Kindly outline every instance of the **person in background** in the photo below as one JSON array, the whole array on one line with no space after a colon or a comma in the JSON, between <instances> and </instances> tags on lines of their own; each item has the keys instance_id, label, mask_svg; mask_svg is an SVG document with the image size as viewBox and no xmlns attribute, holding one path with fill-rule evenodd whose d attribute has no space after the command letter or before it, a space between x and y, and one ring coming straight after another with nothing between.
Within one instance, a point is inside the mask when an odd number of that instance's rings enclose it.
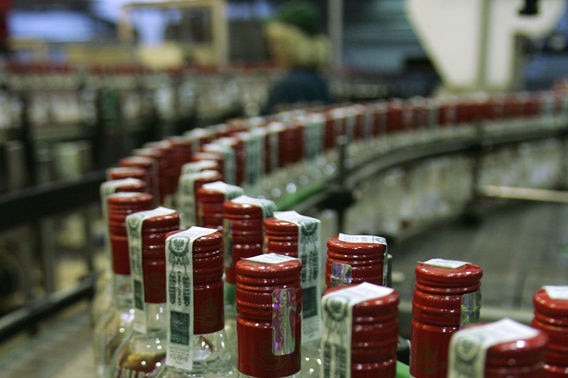
<instances>
[{"instance_id":1,"label":"person in background","mask_svg":"<svg viewBox=\"0 0 568 378\"><path fill-rule=\"evenodd\" d=\"M332 102L327 81L320 71L328 63L329 57L330 45L327 37L321 33L320 28L321 22L319 10L315 5L309 2L297 0L285 2L277 11L275 17L267 22L265 26L265 33L269 51L278 67L286 70L285 75L270 88L268 98L262 110L262 115L271 114L283 110L328 104Z\"/></svg>"}]
</instances>

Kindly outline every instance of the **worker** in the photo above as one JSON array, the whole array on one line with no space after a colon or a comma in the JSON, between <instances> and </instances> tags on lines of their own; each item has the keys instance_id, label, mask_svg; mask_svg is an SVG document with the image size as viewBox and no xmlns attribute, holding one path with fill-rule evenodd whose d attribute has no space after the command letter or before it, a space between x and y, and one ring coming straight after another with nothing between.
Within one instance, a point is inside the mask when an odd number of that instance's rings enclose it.
<instances>
[{"instance_id":1,"label":"worker","mask_svg":"<svg viewBox=\"0 0 568 378\"><path fill-rule=\"evenodd\" d=\"M268 98L262 110L262 114L272 114L278 111L311 106L328 104L332 102L326 78L322 75L322 70L328 62L330 49L328 38L320 32L321 22L319 10L316 6L309 2L297 0L285 2L277 11L275 17L266 22L265 33L269 51L278 67L286 70L285 75L270 88Z\"/></svg>"}]
</instances>

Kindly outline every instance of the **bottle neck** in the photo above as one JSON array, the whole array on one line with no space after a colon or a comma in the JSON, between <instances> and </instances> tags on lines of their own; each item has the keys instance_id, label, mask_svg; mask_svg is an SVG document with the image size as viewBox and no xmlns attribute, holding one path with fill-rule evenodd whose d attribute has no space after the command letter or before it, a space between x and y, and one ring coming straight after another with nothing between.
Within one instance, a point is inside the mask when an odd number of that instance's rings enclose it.
<instances>
[{"instance_id":1,"label":"bottle neck","mask_svg":"<svg viewBox=\"0 0 568 378\"><path fill-rule=\"evenodd\" d=\"M145 302L145 314L147 333L153 333L158 332L167 331L168 323L169 322L167 308L167 303L149 303Z\"/></svg>"},{"instance_id":2,"label":"bottle neck","mask_svg":"<svg viewBox=\"0 0 568 378\"><path fill-rule=\"evenodd\" d=\"M127 310L133 308L133 301L132 296L133 296L131 276L130 275L118 274L114 273L113 276L113 304L115 308L120 309Z\"/></svg>"}]
</instances>

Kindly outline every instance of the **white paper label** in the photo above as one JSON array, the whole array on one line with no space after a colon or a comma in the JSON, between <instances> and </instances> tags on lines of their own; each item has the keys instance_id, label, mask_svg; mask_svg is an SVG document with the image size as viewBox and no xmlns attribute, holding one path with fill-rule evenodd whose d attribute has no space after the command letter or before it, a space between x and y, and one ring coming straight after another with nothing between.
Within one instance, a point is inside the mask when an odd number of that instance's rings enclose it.
<instances>
[{"instance_id":1,"label":"white paper label","mask_svg":"<svg viewBox=\"0 0 568 378\"><path fill-rule=\"evenodd\" d=\"M133 329L139 332L146 333L147 329L146 321L145 306L144 278L143 274L142 231L143 223L147 220L156 217L168 215L177 213L174 210L163 207L159 207L152 210L134 213L127 216L126 220L131 270L131 277L133 290L134 310Z\"/></svg>"},{"instance_id":2,"label":"white paper label","mask_svg":"<svg viewBox=\"0 0 568 378\"><path fill-rule=\"evenodd\" d=\"M334 292L327 294L322 298L323 318L323 326L321 341L322 358L321 378L347 378L351 377L351 354L353 315L353 307L357 304L372 299L386 296L392 293L393 289L369 283L361 283L361 284L338 290Z\"/></svg>"},{"instance_id":3,"label":"white paper label","mask_svg":"<svg viewBox=\"0 0 568 378\"><path fill-rule=\"evenodd\" d=\"M217 230L195 226L166 238L166 261L167 295L170 324L168 328L168 343L166 359L166 365L189 371L193 369L193 327L194 323L193 272L193 243L200 237L214 233Z\"/></svg>"},{"instance_id":4,"label":"white paper label","mask_svg":"<svg viewBox=\"0 0 568 378\"><path fill-rule=\"evenodd\" d=\"M232 147L230 146L217 143L206 145L203 150L210 152L215 152L220 153L223 157L223 177L226 182L232 184L236 184L236 158L235 153Z\"/></svg>"},{"instance_id":5,"label":"white paper label","mask_svg":"<svg viewBox=\"0 0 568 378\"><path fill-rule=\"evenodd\" d=\"M207 183L203 185L204 189L216 191L224 193L225 197L225 201L229 201L242 195L244 191L241 187L235 185L231 185L226 183L222 181L218 181L211 183Z\"/></svg>"},{"instance_id":6,"label":"white paper label","mask_svg":"<svg viewBox=\"0 0 568 378\"><path fill-rule=\"evenodd\" d=\"M276 205L273 201L266 199L259 198L255 198L243 195L231 200L236 203L247 204L260 207L262 211L263 215L263 219L265 219L273 216L274 212L276 209Z\"/></svg>"},{"instance_id":7,"label":"white paper label","mask_svg":"<svg viewBox=\"0 0 568 378\"><path fill-rule=\"evenodd\" d=\"M281 123L272 123L267 127L269 147L268 149L269 157L269 167L271 172L278 169L279 163L279 135L282 131L284 129L284 125Z\"/></svg>"},{"instance_id":8,"label":"white paper label","mask_svg":"<svg viewBox=\"0 0 568 378\"><path fill-rule=\"evenodd\" d=\"M245 161L244 182L250 185L255 184L262 177L264 169L264 159L263 152L264 148L263 144L263 140L259 134L249 133L241 133L245 144Z\"/></svg>"},{"instance_id":9,"label":"white paper label","mask_svg":"<svg viewBox=\"0 0 568 378\"><path fill-rule=\"evenodd\" d=\"M504 319L499 321L484 325L463 329L453 334L450 341L450 345L448 365L448 378L483 378L487 349L495 345L516 340L532 338L538 335L538 330L509 319Z\"/></svg>"},{"instance_id":10,"label":"white paper label","mask_svg":"<svg viewBox=\"0 0 568 378\"><path fill-rule=\"evenodd\" d=\"M278 264L296 260L299 260L296 258L284 255L273 253L267 253L248 258L244 258L244 259L252 262L268 264Z\"/></svg>"},{"instance_id":11,"label":"white paper label","mask_svg":"<svg viewBox=\"0 0 568 378\"><path fill-rule=\"evenodd\" d=\"M339 241L350 243L357 243L378 244L387 245L386 239L382 237L378 236L370 235L351 235L339 233L338 238Z\"/></svg>"},{"instance_id":12,"label":"white paper label","mask_svg":"<svg viewBox=\"0 0 568 378\"><path fill-rule=\"evenodd\" d=\"M548 286L548 285L543 287L549 297L554 300L568 300L568 286Z\"/></svg>"},{"instance_id":13,"label":"white paper label","mask_svg":"<svg viewBox=\"0 0 568 378\"><path fill-rule=\"evenodd\" d=\"M323 116L319 115L314 115L307 120L304 127L304 147L305 155L306 159L310 161L313 160L319 156L322 150L323 142L323 132L324 120Z\"/></svg>"},{"instance_id":14,"label":"white paper label","mask_svg":"<svg viewBox=\"0 0 568 378\"><path fill-rule=\"evenodd\" d=\"M301 215L294 211L287 211L283 212L275 212L273 217L293 223L298 227L298 248L297 255L302 264L301 276L302 294L302 344L319 338L321 334L321 279L320 275L321 257L322 253L321 248L321 223L318 219Z\"/></svg>"},{"instance_id":15,"label":"white paper label","mask_svg":"<svg viewBox=\"0 0 568 378\"><path fill-rule=\"evenodd\" d=\"M185 174L181 175L179 179L179 188L177 196L177 204L180 215L180 225L182 229L188 228L196 224L196 206L195 197L196 193L195 188L195 182L198 180L207 178L217 174L217 171L210 171L206 170L201 172Z\"/></svg>"},{"instance_id":16,"label":"white paper label","mask_svg":"<svg viewBox=\"0 0 568 378\"><path fill-rule=\"evenodd\" d=\"M201 160L195 162L185 163L182 167L181 173L180 176L186 174L196 173L200 172L204 170L215 169L217 166L217 162L213 160Z\"/></svg>"},{"instance_id":17,"label":"white paper label","mask_svg":"<svg viewBox=\"0 0 568 378\"><path fill-rule=\"evenodd\" d=\"M468 262L461 261L455 260L444 259L438 258L434 258L423 262L423 264L436 267L450 269L456 269L464 266L468 264Z\"/></svg>"}]
</instances>

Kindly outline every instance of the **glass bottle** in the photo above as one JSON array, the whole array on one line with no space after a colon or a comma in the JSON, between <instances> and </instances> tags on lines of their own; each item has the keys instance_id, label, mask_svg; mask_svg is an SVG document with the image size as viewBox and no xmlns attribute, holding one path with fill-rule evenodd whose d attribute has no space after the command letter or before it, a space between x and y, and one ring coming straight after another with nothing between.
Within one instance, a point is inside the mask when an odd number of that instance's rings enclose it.
<instances>
[{"instance_id":1,"label":"glass bottle","mask_svg":"<svg viewBox=\"0 0 568 378\"><path fill-rule=\"evenodd\" d=\"M236 264L236 287L238 358L237 366L240 377L273 378L300 376L301 312L302 299L301 280L301 262L296 258L269 253L239 260Z\"/></svg>"},{"instance_id":2,"label":"glass bottle","mask_svg":"<svg viewBox=\"0 0 568 378\"><path fill-rule=\"evenodd\" d=\"M125 223L126 216L130 214L151 209L153 205L152 195L147 193L131 193L126 192L112 194L107 197L108 211L107 220L111 247L112 279L112 304L100 317L95 326L93 334L93 343L96 369L98 377L109 377L111 372L111 362L113 353L122 340L133 319L132 290L130 272L130 262L128 248L128 240Z\"/></svg>"},{"instance_id":3,"label":"glass bottle","mask_svg":"<svg viewBox=\"0 0 568 378\"><path fill-rule=\"evenodd\" d=\"M263 225L264 219L271 217L276 209L275 203L269 200L242 195L232 200L223 202L223 226L225 281L225 328L231 345L236 345L236 319L235 292L236 276L235 265L241 259L256 256L263 253L263 242L264 234ZM238 351L235 346L234 360Z\"/></svg>"},{"instance_id":4,"label":"glass bottle","mask_svg":"<svg viewBox=\"0 0 568 378\"><path fill-rule=\"evenodd\" d=\"M322 377L343 377L360 378L371 377L394 378L397 370L397 360L396 355L398 340L398 311L399 295L391 288L364 282L357 285L344 286L327 289L322 300L323 329L321 345L322 353Z\"/></svg>"},{"instance_id":5,"label":"glass bottle","mask_svg":"<svg viewBox=\"0 0 568 378\"><path fill-rule=\"evenodd\" d=\"M533 295L534 315L531 326L540 330L547 334L549 342L546 348L544 360L545 361L543 378L564 378L568 377L568 286L544 286Z\"/></svg>"},{"instance_id":6,"label":"glass bottle","mask_svg":"<svg viewBox=\"0 0 568 378\"><path fill-rule=\"evenodd\" d=\"M165 149L157 147L147 147L133 150L134 155L151 159L154 161L155 179L156 177L159 204L165 204L168 196L172 193L175 188L172 187L172 181L170 175L170 159L168 154Z\"/></svg>"},{"instance_id":7,"label":"glass bottle","mask_svg":"<svg viewBox=\"0 0 568 378\"><path fill-rule=\"evenodd\" d=\"M158 374L159 378L190 377L226 377L234 375L234 367L228 347L224 329L223 262L223 246L222 235L218 230L194 226L184 231L170 233L166 240L166 263L168 308L170 323L168 330L168 342L165 366Z\"/></svg>"},{"instance_id":8,"label":"glass bottle","mask_svg":"<svg viewBox=\"0 0 568 378\"><path fill-rule=\"evenodd\" d=\"M166 351L166 338L168 322L166 304L165 240L168 233L179 229L179 214L174 210L163 207L159 207L152 210L131 214L126 218L131 268L131 275L133 291L134 316L132 327L116 351L113 357L113 376L118 377L153 377L164 363Z\"/></svg>"},{"instance_id":9,"label":"glass bottle","mask_svg":"<svg viewBox=\"0 0 568 378\"><path fill-rule=\"evenodd\" d=\"M447 374L447 360L449 344L451 336L464 326L479 320L481 294L480 293L482 270L479 266L467 262L443 259L431 259L427 261L418 263L415 269L416 280L412 303L411 339L410 360L410 374L416 378L445 378Z\"/></svg>"},{"instance_id":10,"label":"glass bottle","mask_svg":"<svg viewBox=\"0 0 568 378\"><path fill-rule=\"evenodd\" d=\"M459 378L463 377L474 378L544 378L544 356L548 339L545 333L536 329L506 318L492 323L472 325L458 331L451 336L448 358L448 378Z\"/></svg>"},{"instance_id":11,"label":"glass bottle","mask_svg":"<svg viewBox=\"0 0 568 378\"><path fill-rule=\"evenodd\" d=\"M270 252L299 258L302 264L301 276L302 294L302 375L306 377L310 376L319 377L321 364L320 351L321 321L321 257L322 253L321 242L321 224L318 219L301 215L294 211L285 211L281 212L275 211L273 217L264 220L264 250L266 254Z\"/></svg>"},{"instance_id":12,"label":"glass bottle","mask_svg":"<svg viewBox=\"0 0 568 378\"><path fill-rule=\"evenodd\" d=\"M385 258L387 254L387 243L385 238L379 236L369 235L350 235L341 233L337 236L327 240L327 257L325 271L325 283L328 288L341 285L358 284L364 282L368 282L380 285L386 284L386 278L388 274L385 268Z\"/></svg>"},{"instance_id":13,"label":"glass bottle","mask_svg":"<svg viewBox=\"0 0 568 378\"><path fill-rule=\"evenodd\" d=\"M243 195L243 189L237 186L228 184L222 181L215 181L217 182L207 183L197 189L196 198L197 206L196 225L202 227L213 228L222 231L224 215L223 206L224 202L229 201L239 196Z\"/></svg>"},{"instance_id":14,"label":"glass bottle","mask_svg":"<svg viewBox=\"0 0 568 378\"><path fill-rule=\"evenodd\" d=\"M95 294L91 306L91 322L94 327L102 316L112 305L112 274L111 261L112 257L109 239L108 226L107 224L104 231L104 264L101 270L101 273L97 280L95 288ZM121 179L104 181L99 188L100 193L102 218L106 224L108 221L108 206L107 199L109 195L119 192L145 192L147 187L145 182L135 178L125 178Z\"/></svg>"},{"instance_id":15,"label":"glass bottle","mask_svg":"<svg viewBox=\"0 0 568 378\"><path fill-rule=\"evenodd\" d=\"M222 176L218 171L212 170L199 171L201 172L184 174L179 177L179 187L177 193L176 207L180 214L181 222L181 226L183 229L188 228L197 224L197 209L196 196L198 188L207 183L210 183L221 180Z\"/></svg>"},{"instance_id":16,"label":"glass bottle","mask_svg":"<svg viewBox=\"0 0 568 378\"><path fill-rule=\"evenodd\" d=\"M146 172L147 178L147 184L150 192L154 197L154 201L155 205L159 205L158 170L158 165L156 160L152 158L141 156L129 156L119 160L118 165L121 167L134 167L142 169Z\"/></svg>"},{"instance_id":17,"label":"glass bottle","mask_svg":"<svg viewBox=\"0 0 568 378\"><path fill-rule=\"evenodd\" d=\"M130 178L135 178L147 182L148 180L148 173L144 169L137 167L112 167L106 170L106 175L108 180L114 180Z\"/></svg>"},{"instance_id":18,"label":"glass bottle","mask_svg":"<svg viewBox=\"0 0 568 378\"><path fill-rule=\"evenodd\" d=\"M224 223L223 227L224 239L225 269L225 280L232 284L236 283L235 265L240 259L258 255L263 252L264 232L264 228L263 223L266 218L272 217L276 207L275 203L269 200L242 195L230 201L226 201L223 205L224 209Z\"/></svg>"}]
</instances>

